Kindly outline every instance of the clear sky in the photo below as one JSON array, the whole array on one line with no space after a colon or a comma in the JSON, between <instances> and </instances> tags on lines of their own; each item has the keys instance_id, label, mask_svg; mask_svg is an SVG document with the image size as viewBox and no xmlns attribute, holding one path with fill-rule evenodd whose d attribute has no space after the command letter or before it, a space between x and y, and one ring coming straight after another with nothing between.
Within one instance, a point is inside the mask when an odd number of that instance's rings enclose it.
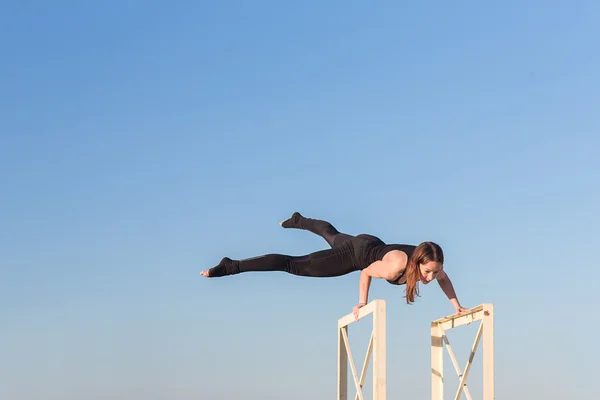
<instances>
[{"instance_id":1,"label":"clear sky","mask_svg":"<svg viewBox=\"0 0 600 400\"><path fill-rule=\"evenodd\" d=\"M109 0L101 2L63 1L4 2L0 12L0 266L0 398L8 400L82 399L171 400L206 399L288 400L336 398L337 318L349 313L358 300L358 273L331 279L311 279L276 273L260 273L208 280L198 274L224 257L245 258L272 252L299 255L328 247L323 239L304 231L284 230L277 224L295 211L332 222L341 232L373 234L390 243L438 242L445 250L446 267L464 307L493 302L496 308L496 399L567 398L593 400L599 352L593 338L600 328L597 293L600 210L600 7L597 1L407 2L321 1L287 2L265 1L178 2ZM374 280L369 297L386 299L388 310L388 398L429 399L429 322L454 311L436 283L421 288L421 296L413 306L403 304L403 288ZM449 334L462 368L476 330L472 325ZM357 363L361 366L370 322L367 318L349 329ZM478 352L469 381L474 398L481 393L481 356ZM458 381L446 355L449 397Z\"/></svg>"}]
</instances>

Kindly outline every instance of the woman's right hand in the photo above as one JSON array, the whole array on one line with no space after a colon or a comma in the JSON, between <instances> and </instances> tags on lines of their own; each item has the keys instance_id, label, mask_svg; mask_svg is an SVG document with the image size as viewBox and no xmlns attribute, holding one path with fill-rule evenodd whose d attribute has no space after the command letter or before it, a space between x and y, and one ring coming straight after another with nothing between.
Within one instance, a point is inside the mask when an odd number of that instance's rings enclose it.
<instances>
[{"instance_id":1,"label":"woman's right hand","mask_svg":"<svg viewBox=\"0 0 600 400\"><path fill-rule=\"evenodd\" d=\"M358 317L359 309L365 306L365 304L364 303L360 303L353 308L353 312L355 319L355 321L358 321Z\"/></svg>"}]
</instances>

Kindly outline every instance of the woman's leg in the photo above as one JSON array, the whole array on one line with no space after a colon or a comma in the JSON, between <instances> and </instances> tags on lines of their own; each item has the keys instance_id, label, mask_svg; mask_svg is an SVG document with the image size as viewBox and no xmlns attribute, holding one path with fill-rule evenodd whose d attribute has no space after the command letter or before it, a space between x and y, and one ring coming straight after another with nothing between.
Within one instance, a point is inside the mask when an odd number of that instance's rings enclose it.
<instances>
[{"instance_id":1,"label":"woman's leg","mask_svg":"<svg viewBox=\"0 0 600 400\"><path fill-rule=\"evenodd\" d=\"M353 236L344 233L340 233L332 224L326 221L317 219L307 218L303 216L298 212L294 212L290 218L280 223L283 228L293 228L307 230L320 236L323 237L332 248L337 247L346 240L352 238Z\"/></svg>"},{"instance_id":2,"label":"woman's leg","mask_svg":"<svg viewBox=\"0 0 600 400\"><path fill-rule=\"evenodd\" d=\"M329 249L315 252L301 256L293 256L281 254L269 254L253 258L238 260L233 260L227 257L223 258L218 265L200 274L209 277L219 277L247 272L266 272L277 271L289 273L294 275L310 277L334 277L344 275L357 270L354 264L351 246L342 246L333 249Z\"/></svg>"}]
</instances>

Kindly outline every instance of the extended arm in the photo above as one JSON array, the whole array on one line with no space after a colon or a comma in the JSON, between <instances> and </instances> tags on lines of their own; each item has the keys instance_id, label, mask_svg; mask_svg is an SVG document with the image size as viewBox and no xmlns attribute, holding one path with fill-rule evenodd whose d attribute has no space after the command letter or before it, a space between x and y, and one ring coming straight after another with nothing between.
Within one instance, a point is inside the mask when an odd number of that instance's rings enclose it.
<instances>
[{"instance_id":1,"label":"extended arm","mask_svg":"<svg viewBox=\"0 0 600 400\"><path fill-rule=\"evenodd\" d=\"M368 301L368 297L370 285L372 277L368 273L366 270L362 270L360 275L359 282L359 305L366 305Z\"/></svg>"},{"instance_id":2,"label":"extended arm","mask_svg":"<svg viewBox=\"0 0 600 400\"><path fill-rule=\"evenodd\" d=\"M366 268L361 271L359 282L359 306L364 305L368 302L368 296L370 285L372 278L379 278L391 280L396 278L403 269L405 268L407 260L406 254L402 252L391 251L384 256L382 260L375 261Z\"/></svg>"},{"instance_id":3,"label":"extended arm","mask_svg":"<svg viewBox=\"0 0 600 400\"><path fill-rule=\"evenodd\" d=\"M361 271L359 281L359 303L353 307L353 313L357 322L358 320L358 313L359 309L367 304L370 285L371 281L373 277L380 277L378 274L368 268Z\"/></svg>"},{"instance_id":4,"label":"extended arm","mask_svg":"<svg viewBox=\"0 0 600 400\"><path fill-rule=\"evenodd\" d=\"M466 311L466 309L461 306L458 300L452 283L448 275L443 271L438 275L437 280L439 285L442 290L448 298L454 307L456 312L459 313L462 311Z\"/></svg>"}]
</instances>

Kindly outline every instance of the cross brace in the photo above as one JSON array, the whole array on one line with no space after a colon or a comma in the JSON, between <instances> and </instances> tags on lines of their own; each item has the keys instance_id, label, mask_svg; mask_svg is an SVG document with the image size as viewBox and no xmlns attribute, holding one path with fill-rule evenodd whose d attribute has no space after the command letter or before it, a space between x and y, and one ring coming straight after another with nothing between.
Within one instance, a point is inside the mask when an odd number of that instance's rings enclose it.
<instances>
[{"instance_id":1,"label":"cross brace","mask_svg":"<svg viewBox=\"0 0 600 400\"><path fill-rule=\"evenodd\" d=\"M357 321L352 313L338 319L338 400L348 400L347 387L348 383L347 370L349 364L356 390L355 400L365 400L363 388L368 365L372 357L373 389L373 400L386 400L386 349L385 300L374 300L359 310ZM357 372L348 337L348 326L371 314L373 315L373 327L370 338L365 359L359 376Z\"/></svg>"},{"instance_id":2,"label":"cross brace","mask_svg":"<svg viewBox=\"0 0 600 400\"><path fill-rule=\"evenodd\" d=\"M432 400L444 400L443 346L447 349L456 372L461 381L453 399L460 400L463 391L468 400L472 400L466 381L476 352L480 341L483 335L483 400L494 400L494 317L492 304L484 304L457 315L453 315L433 321L431 325L431 354ZM476 321L481 321L464 371L462 373L446 334L447 330L469 324Z\"/></svg>"}]
</instances>

